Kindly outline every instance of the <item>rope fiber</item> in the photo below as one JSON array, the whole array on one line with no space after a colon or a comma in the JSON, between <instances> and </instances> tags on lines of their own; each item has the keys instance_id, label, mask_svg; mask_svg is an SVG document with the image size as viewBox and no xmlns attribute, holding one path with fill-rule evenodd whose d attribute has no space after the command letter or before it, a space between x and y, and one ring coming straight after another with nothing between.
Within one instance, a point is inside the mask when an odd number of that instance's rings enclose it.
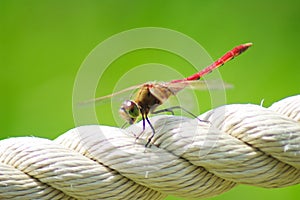
<instances>
[{"instance_id":1,"label":"rope fiber","mask_svg":"<svg viewBox=\"0 0 300 200\"><path fill-rule=\"evenodd\" d=\"M251 104L243 104L225 105L209 111L199 116L200 120L207 120L208 122L183 117L159 115L150 119L156 132L151 147L145 147L147 137L151 135L151 130L148 126L140 139L134 138L134 133L141 133L142 123L128 127L126 130L113 127L98 125L88 125L75 128L68 131L53 141L46 139L34 137L21 137L5 139L0 142L0 199L152 199L164 199L168 194L184 198L207 198L221 194L240 184L246 184L266 188L274 188L285 187L300 183L300 94L278 101L268 108Z\"/></svg>"}]
</instances>

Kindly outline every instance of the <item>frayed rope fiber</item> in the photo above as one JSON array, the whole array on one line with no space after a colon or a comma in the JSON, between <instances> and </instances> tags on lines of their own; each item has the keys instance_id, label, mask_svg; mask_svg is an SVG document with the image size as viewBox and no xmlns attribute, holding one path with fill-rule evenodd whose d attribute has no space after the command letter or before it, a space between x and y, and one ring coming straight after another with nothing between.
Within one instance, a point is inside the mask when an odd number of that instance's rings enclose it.
<instances>
[{"instance_id":1,"label":"frayed rope fiber","mask_svg":"<svg viewBox=\"0 0 300 200\"><path fill-rule=\"evenodd\" d=\"M150 119L156 131L151 147L144 147L151 132L149 126L140 138L136 139L134 134L141 132L141 122L124 130L112 127L95 125L83 126L70 130L53 141L46 139L31 137L10 138L0 141L0 199L164 199L168 194L184 198L205 198L218 195L229 190L238 184L246 184L266 188L286 187L300 183L300 95L287 98L275 103L270 108L249 104L238 104L222 106L207 112L198 118L207 122L183 117L158 115Z\"/></svg>"}]
</instances>

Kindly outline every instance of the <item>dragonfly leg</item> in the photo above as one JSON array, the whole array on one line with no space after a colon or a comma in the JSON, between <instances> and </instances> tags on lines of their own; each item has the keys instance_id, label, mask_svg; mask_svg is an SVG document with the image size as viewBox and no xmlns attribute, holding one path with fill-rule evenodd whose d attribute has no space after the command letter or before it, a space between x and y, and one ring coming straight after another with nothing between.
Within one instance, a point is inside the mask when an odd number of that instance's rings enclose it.
<instances>
[{"instance_id":1,"label":"dragonfly leg","mask_svg":"<svg viewBox=\"0 0 300 200\"><path fill-rule=\"evenodd\" d=\"M198 117L191 112L184 108L180 106L174 106L172 107L156 111L151 112L154 114L156 114L164 112L169 112L173 114L171 115L174 115L174 111L172 110L179 109L184 111L195 118L197 118L197 120L201 122L205 122L210 123L210 122L206 120L202 120L198 118Z\"/></svg>"},{"instance_id":2,"label":"dragonfly leg","mask_svg":"<svg viewBox=\"0 0 300 200\"><path fill-rule=\"evenodd\" d=\"M152 111L152 114L158 114L164 112L170 112L173 116L174 114L174 113L172 108L174 107L170 107L170 108L163 109L156 111Z\"/></svg>"},{"instance_id":3,"label":"dragonfly leg","mask_svg":"<svg viewBox=\"0 0 300 200\"><path fill-rule=\"evenodd\" d=\"M124 127L129 123L125 122L121 127L122 129L126 128Z\"/></svg>"},{"instance_id":4,"label":"dragonfly leg","mask_svg":"<svg viewBox=\"0 0 300 200\"><path fill-rule=\"evenodd\" d=\"M155 131L155 130L147 116L142 115L143 126L143 130L141 131L142 132L137 135L139 136L136 136L136 140L140 138L144 132L145 130L145 126L146 126L145 122L146 120L149 125L152 131L152 133L150 137L149 137L147 142L145 146L146 147L149 145L150 148L151 145L148 144L150 144L150 143L153 137L154 137Z\"/></svg>"},{"instance_id":5,"label":"dragonfly leg","mask_svg":"<svg viewBox=\"0 0 300 200\"><path fill-rule=\"evenodd\" d=\"M140 137L140 135L141 137L145 130L145 118L143 114L142 115L143 128L142 131L137 135L135 135L137 141L139 139Z\"/></svg>"},{"instance_id":6,"label":"dragonfly leg","mask_svg":"<svg viewBox=\"0 0 300 200\"><path fill-rule=\"evenodd\" d=\"M146 114L145 118L147 122L152 130L152 135L149 137L147 142L145 146L146 148L149 144L149 147L151 147L151 144L150 143L155 134L155 130L147 116Z\"/></svg>"}]
</instances>

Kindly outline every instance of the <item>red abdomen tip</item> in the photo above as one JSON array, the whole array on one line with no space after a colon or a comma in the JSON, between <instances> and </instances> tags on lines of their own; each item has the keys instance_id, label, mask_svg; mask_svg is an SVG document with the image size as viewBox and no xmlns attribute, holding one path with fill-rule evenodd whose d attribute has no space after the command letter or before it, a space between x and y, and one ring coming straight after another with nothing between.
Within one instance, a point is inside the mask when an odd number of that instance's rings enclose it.
<instances>
[{"instance_id":1,"label":"red abdomen tip","mask_svg":"<svg viewBox=\"0 0 300 200\"><path fill-rule=\"evenodd\" d=\"M251 46L254 44L251 43L248 43L244 44L240 46L241 48L241 52L245 51L246 50Z\"/></svg>"}]
</instances>

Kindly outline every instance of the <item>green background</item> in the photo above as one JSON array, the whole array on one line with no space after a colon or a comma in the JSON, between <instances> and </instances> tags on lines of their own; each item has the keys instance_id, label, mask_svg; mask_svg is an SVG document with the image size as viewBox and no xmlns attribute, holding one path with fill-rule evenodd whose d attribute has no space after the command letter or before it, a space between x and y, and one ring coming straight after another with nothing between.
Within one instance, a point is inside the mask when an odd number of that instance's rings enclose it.
<instances>
[{"instance_id":1,"label":"green background","mask_svg":"<svg viewBox=\"0 0 300 200\"><path fill-rule=\"evenodd\" d=\"M215 59L236 45L250 41L255 44L249 51L224 67L220 71L224 80L233 84L235 88L227 92L227 103L250 103L259 104L264 98L264 106L270 106L273 102L292 95L299 94L299 83L300 65L299 61L300 29L300 2L295 0L275 1L263 1L259 0L245 1L224 0L214 1L206 0L200 1L156 1L75 1L16 1L0 0L0 85L1 89L0 108L0 129L1 139L18 136L35 136L53 139L74 126L72 111L72 96L73 84L80 65L91 50L102 41L113 35L126 30L139 27L163 27L178 31L191 37L202 45L211 55ZM295 186L279 189L265 189L241 185L226 193L211 199L258 199L300 199L300 186ZM133 67L137 61L145 59L145 63L152 61L145 52L137 55L129 55L127 59L119 61L120 67ZM153 58L162 60L170 65L179 65L185 63L167 55L160 57L157 52L150 52ZM102 123L110 125L116 125L110 116ZM110 76L118 74L118 69L113 68ZM183 67L181 72L185 75L189 75L193 71L185 72ZM109 107L104 107L102 113L109 113ZM204 110L209 110L207 103L203 102ZM108 90L102 93L109 93L111 86L107 86ZM114 79L107 85L114 85ZM167 199L178 199L173 196ZM145 81L152 80L145 77Z\"/></svg>"}]
</instances>

